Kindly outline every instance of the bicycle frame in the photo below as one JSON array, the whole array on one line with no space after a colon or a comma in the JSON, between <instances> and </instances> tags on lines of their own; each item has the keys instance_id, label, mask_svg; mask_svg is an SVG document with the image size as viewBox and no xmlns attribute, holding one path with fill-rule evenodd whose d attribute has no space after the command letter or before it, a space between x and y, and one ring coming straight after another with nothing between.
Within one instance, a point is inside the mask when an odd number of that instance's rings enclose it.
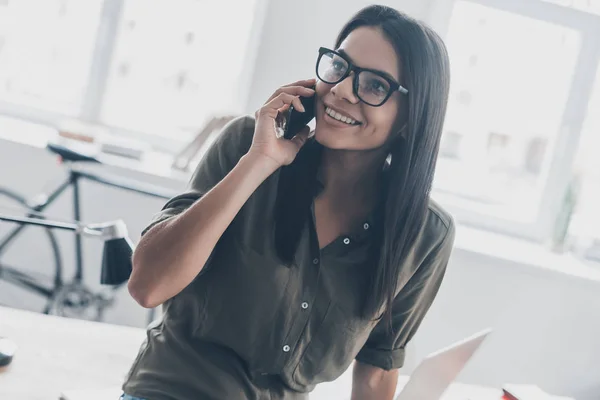
<instances>
[{"instance_id":1,"label":"bicycle frame","mask_svg":"<svg viewBox=\"0 0 600 400\"><path fill-rule=\"evenodd\" d=\"M69 172L67 179L59 184L59 186L37 203L28 205L34 213L27 214L27 218L39 218L35 213L41 212L49 206L71 186L73 187L73 212L72 216L75 221L81 221L80 179L85 179L108 186L140 194L163 199L170 199L174 194L160 187L147 184L142 184L132 179L128 179L107 174L102 175L75 169L72 162L67 163ZM28 275L12 267L4 266L0 269L0 279L4 279L49 298L53 296L57 290L63 286L62 277L62 263L58 252L54 252L57 256L57 271L55 275L53 288L49 288L33 276ZM83 279L84 266L83 255L83 248L81 235L75 234L75 273L73 279L73 283L81 283ZM21 224L10 231L0 244L0 256L6 248L19 234L25 228L26 224ZM54 224L46 224L40 223L40 225L50 228L62 228ZM53 246L57 245L54 240Z\"/></svg>"}]
</instances>

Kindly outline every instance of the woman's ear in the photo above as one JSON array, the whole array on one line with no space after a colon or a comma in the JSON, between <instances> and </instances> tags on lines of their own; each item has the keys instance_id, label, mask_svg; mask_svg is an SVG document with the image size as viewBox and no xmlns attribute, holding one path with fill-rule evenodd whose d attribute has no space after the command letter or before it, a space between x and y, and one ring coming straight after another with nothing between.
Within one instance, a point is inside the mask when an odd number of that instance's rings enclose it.
<instances>
[{"instance_id":1,"label":"woman's ear","mask_svg":"<svg viewBox=\"0 0 600 400\"><path fill-rule=\"evenodd\" d=\"M407 123L406 121L401 128L397 134L405 139L406 139Z\"/></svg>"},{"instance_id":2,"label":"woman's ear","mask_svg":"<svg viewBox=\"0 0 600 400\"><path fill-rule=\"evenodd\" d=\"M395 140L402 139L406 140L407 138L407 122L404 122L400 129L397 129L397 126L400 125L400 121L398 121L392 131L387 140L387 143L390 144L394 142Z\"/></svg>"}]
</instances>

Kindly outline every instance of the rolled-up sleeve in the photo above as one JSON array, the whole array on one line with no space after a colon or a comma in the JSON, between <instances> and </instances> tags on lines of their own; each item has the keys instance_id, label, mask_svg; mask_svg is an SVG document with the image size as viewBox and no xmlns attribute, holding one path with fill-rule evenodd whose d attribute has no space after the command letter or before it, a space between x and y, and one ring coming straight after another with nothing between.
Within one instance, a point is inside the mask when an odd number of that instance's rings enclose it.
<instances>
[{"instance_id":1,"label":"rolled-up sleeve","mask_svg":"<svg viewBox=\"0 0 600 400\"><path fill-rule=\"evenodd\" d=\"M356 357L357 361L368 364L387 370L397 369L403 366L405 357L405 347L415 334L439 290L453 246L455 234L454 225L451 221L445 234L429 253L416 271L406 284L399 292L394 300L392 310L392 328L390 331L388 322L384 318L376 325L365 344Z\"/></svg>"},{"instance_id":2,"label":"rolled-up sleeve","mask_svg":"<svg viewBox=\"0 0 600 400\"><path fill-rule=\"evenodd\" d=\"M248 115L233 120L225 126L219 135L213 142L200 161L184 192L170 199L158 213L154 215L150 222L142 232L142 236L156 225L180 214L197 201L221 181L233 168L248 150L252 141L254 126L254 119Z\"/></svg>"}]
</instances>

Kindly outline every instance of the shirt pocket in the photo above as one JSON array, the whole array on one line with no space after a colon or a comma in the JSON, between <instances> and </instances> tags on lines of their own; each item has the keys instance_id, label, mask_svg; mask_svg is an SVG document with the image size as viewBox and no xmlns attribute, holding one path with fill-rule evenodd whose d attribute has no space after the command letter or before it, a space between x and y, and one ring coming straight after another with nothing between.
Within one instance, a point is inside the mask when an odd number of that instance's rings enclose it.
<instances>
[{"instance_id":1,"label":"shirt pocket","mask_svg":"<svg viewBox=\"0 0 600 400\"><path fill-rule=\"evenodd\" d=\"M320 383L334 380L347 370L368 338L377 321L365 319L359 316L350 314L337 303L331 302L326 312L321 325L312 335L313 336L305 349L293 374L294 381L298 384L304 386L311 386Z\"/></svg>"}]
</instances>

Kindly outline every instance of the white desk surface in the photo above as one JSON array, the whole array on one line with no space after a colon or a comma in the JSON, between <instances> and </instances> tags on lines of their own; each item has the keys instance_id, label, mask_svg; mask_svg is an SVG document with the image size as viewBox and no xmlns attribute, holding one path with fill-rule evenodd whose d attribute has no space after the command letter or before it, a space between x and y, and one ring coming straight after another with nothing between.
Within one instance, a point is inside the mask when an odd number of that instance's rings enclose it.
<instances>
[{"instance_id":1,"label":"white desk surface","mask_svg":"<svg viewBox=\"0 0 600 400\"><path fill-rule=\"evenodd\" d=\"M120 386L145 337L145 331L141 329L49 316L35 313L0 307L0 336L8 337L17 344L18 348L11 365L0 370L0 400L57 400L62 392L74 389L100 389Z\"/></svg>"}]
</instances>

